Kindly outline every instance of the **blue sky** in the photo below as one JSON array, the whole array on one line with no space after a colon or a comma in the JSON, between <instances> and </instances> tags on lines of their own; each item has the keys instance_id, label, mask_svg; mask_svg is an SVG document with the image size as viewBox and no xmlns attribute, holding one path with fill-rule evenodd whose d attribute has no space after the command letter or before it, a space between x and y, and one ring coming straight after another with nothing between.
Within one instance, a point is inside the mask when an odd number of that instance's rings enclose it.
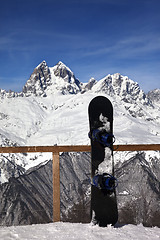
<instances>
[{"instance_id":1,"label":"blue sky","mask_svg":"<svg viewBox=\"0 0 160 240\"><path fill-rule=\"evenodd\" d=\"M63 62L74 72L76 77L82 82L86 82L92 77L98 80L109 74L120 73L127 76L133 80L138 82L141 88L146 92L155 88L160 88L160 0L59 0L6 0L1 2L0 9L0 88L8 90L20 91L30 76L34 69L41 61L46 60L48 66L52 67L59 61Z\"/></svg>"}]
</instances>

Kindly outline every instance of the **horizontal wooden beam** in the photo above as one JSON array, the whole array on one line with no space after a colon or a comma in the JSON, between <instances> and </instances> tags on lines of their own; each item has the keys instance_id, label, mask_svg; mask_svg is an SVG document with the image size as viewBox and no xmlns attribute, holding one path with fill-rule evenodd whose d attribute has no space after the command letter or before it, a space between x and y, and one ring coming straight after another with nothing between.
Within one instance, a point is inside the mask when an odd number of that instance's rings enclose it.
<instances>
[{"instance_id":1,"label":"horizontal wooden beam","mask_svg":"<svg viewBox=\"0 0 160 240\"><path fill-rule=\"evenodd\" d=\"M131 145L114 145L113 148L114 151L160 151L160 144L135 144Z\"/></svg>"},{"instance_id":2,"label":"horizontal wooden beam","mask_svg":"<svg viewBox=\"0 0 160 240\"><path fill-rule=\"evenodd\" d=\"M7 147L0 147L0 153L24 153L31 152L35 153L36 152L58 152L56 153L63 152L90 152L91 150L91 146L89 145L76 145L72 146L25 146ZM160 151L160 144L139 144L141 145L136 144L134 145L114 145L113 148L114 151L155 151Z\"/></svg>"},{"instance_id":3,"label":"horizontal wooden beam","mask_svg":"<svg viewBox=\"0 0 160 240\"><path fill-rule=\"evenodd\" d=\"M90 152L91 148L89 145L75 145L73 146L25 146L7 147L0 147L0 153L17 153L38 152L58 152L56 153L63 152Z\"/></svg>"}]
</instances>

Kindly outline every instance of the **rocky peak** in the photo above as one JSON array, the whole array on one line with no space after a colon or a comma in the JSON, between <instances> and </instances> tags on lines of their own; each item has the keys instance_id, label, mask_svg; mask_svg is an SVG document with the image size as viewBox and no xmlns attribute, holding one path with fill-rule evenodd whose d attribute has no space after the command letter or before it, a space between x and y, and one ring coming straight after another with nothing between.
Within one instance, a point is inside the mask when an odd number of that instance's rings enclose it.
<instances>
[{"instance_id":1,"label":"rocky peak","mask_svg":"<svg viewBox=\"0 0 160 240\"><path fill-rule=\"evenodd\" d=\"M66 80L64 81L71 82L75 79L73 78L75 78L73 73L65 64L60 61L59 61L54 68L54 72L55 76L60 77L64 79Z\"/></svg>"},{"instance_id":2,"label":"rocky peak","mask_svg":"<svg viewBox=\"0 0 160 240\"><path fill-rule=\"evenodd\" d=\"M58 91L59 93L66 94L76 94L79 92L81 92L82 86L83 84L76 78L74 74L65 64L60 61L54 66L55 67L50 68L52 78L52 82L53 86L51 91Z\"/></svg>"},{"instance_id":3,"label":"rocky peak","mask_svg":"<svg viewBox=\"0 0 160 240\"><path fill-rule=\"evenodd\" d=\"M144 106L149 106L153 108L152 102L150 100L147 96L140 88L137 82L135 82L127 77L128 76L123 76L119 73L114 73L116 74L110 75L110 74L105 77L97 82L97 83L93 85L92 90L94 92L101 94L105 94L112 97L117 101L122 101L124 106L129 113L134 117L144 117L145 119L146 114L144 108Z\"/></svg>"},{"instance_id":4,"label":"rocky peak","mask_svg":"<svg viewBox=\"0 0 160 240\"><path fill-rule=\"evenodd\" d=\"M114 93L121 96L126 101L131 100L131 97L134 100L140 100L140 101L144 100L144 103L146 99L147 101L146 103L148 103L148 101L144 92L141 90L137 82L135 82L127 77L128 76L123 76L119 74L113 74L112 77L112 83L114 91Z\"/></svg>"},{"instance_id":5,"label":"rocky peak","mask_svg":"<svg viewBox=\"0 0 160 240\"><path fill-rule=\"evenodd\" d=\"M74 84L75 83L79 88L80 83L78 79L75 78L77 77L75 77L73 72L63 63L60 60L54 68L54 75L57 77L63 78L65 82L72 84Z\"/></svg>"},{"instance_id":6,"label":"rocky peak","mask_svg":"<svg viewBox=\"0 0 160 240\"><path fill-rule=\"evenodd\" d=\"M33 94L37 96L45 96L45 91L48 86L51 85L51 79L50 70L45 61L44 61L38 65L34 70L29 79L26 83L24 87L23 88L23 93L26 95L24 96L29 96Z\"/></svg>"},{"instance_id":7,"label":"rocky peak","mask_svg":"<svg viewBox=\"0 0 160 240\"><path fill-rule=\"evenodd\" d=\"M19 94L18 93L11 90L7 91L2 89L0 89L0 99L7 98L5 97L9 98L13 98L19 96L17 95L21 95Z\"/></svg>"},{"instance_id":8,"label":"rocky peak","mask_svg":"<svg viewBox=\"0 0 160 240\"><path fill-rule=\"evenodd\" d=\"M147 97L148 95L149 99L151 99L152 102L156 103L160 103L160 89L155 89L153 90L148 92Z\"/></svg>"},{"instance_id":9,"label":"rocky peak","mask_svg":"<svg viewBox=\"0 0 160 240\"><path fill-rule=\"evenodd\" d=\"M117 96L121 97L124 102L127 102L140 101L144 104L149 104L149 100L145 94L140 88L137 82L135 82L127 77L128 76L122 76L120 73L116 73L112 75L108 75L104 78L99 81L94 85L93 86L92 90L98 92L104 92L108 95L113 96Z\"/></svg>"},{"instance_id":10,"label":"rocky peak","mask_svg":"<svg viewBox=\"0 0 160 240\"><path fill-rule=\"evenodd\" d=\"M72 71L63 63L61 61L57 63L54 67L48 67L47 63L44 61L38 65L34 70L29 79L26 83L23 89L23 94L26 96L34 95L37 96L41 96L45 97L49 94L59 93L62 94L75 94L81 91L81 85L82 85L78 79L76 79Z\"/></svg>"},{"instance_id":11,"label":"rocky peak","mask_svg":"<svg viewBox=\"0 0 160 240\"><path fill-rule=\"evenodd\" d=\"M98 82L92 77L88 82L89 83L87 83L83 85L83 89L82 89L81 93L85 93L86 91L91 90L93 86Z\"/></svg>"}]
</instances>

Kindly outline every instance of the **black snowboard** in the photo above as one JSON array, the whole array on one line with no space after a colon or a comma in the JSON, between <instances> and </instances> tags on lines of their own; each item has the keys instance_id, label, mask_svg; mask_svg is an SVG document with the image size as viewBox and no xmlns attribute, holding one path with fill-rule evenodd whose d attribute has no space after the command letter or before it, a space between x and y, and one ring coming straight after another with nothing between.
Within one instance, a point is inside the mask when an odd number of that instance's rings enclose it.
<instances>
[{"instance_id":1,"label":"black snowboard","mask_svg":"<svg viewBox=\"0 0 160 240\"><path fill-rule=\"evenodd\" d=\"M99 129L103 131L103 129L110 134L113 134L113 108L111 102L105 97L101 96L97 96L90 102L89 107L89 121L90 127L91 149L91 167L92 171L91 174L92 180L96 174L101 174L106 173L110 174L114 177L113 149L113 144L105 146L95 139L92 139L92 134L95 129ZM96 186L92 184L91 187L91 218L93 223L103 227L105 227L109 224L115 225L118 219L118 214L116 197L116 193L115 189L109 191L106 189L101 189Z\"/></svg>"}]
</instances>

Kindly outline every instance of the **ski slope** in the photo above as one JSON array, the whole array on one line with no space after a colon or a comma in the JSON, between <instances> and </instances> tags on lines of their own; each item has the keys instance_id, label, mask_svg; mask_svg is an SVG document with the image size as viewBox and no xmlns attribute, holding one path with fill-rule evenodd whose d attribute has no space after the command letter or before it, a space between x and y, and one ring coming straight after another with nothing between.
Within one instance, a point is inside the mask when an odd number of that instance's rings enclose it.
<instances>
[{"instance_id":1,"label":"ski slope","mask_svg":"<svg viewBox=\"0 0 160 240\"><path fill-rule=\"evenodd\" d=\"M155 227L151 228L144 227L141 225L136 226L134 225L127 225L120 227L114 228L110 226L106 228L101 228L97 226L93 226L90 224L71 223L67 223L57 222L59 223L40 224L36 225L24 226L0 227L0 240L10 240L8 239L16 240L34 240L38 239L45 240L55 240L53 239L62 240L73 240L71 239L80 240L110 240L108 239L117 240L156 240L160 239L160 228Z\"/></svg>"}]
</instances>

